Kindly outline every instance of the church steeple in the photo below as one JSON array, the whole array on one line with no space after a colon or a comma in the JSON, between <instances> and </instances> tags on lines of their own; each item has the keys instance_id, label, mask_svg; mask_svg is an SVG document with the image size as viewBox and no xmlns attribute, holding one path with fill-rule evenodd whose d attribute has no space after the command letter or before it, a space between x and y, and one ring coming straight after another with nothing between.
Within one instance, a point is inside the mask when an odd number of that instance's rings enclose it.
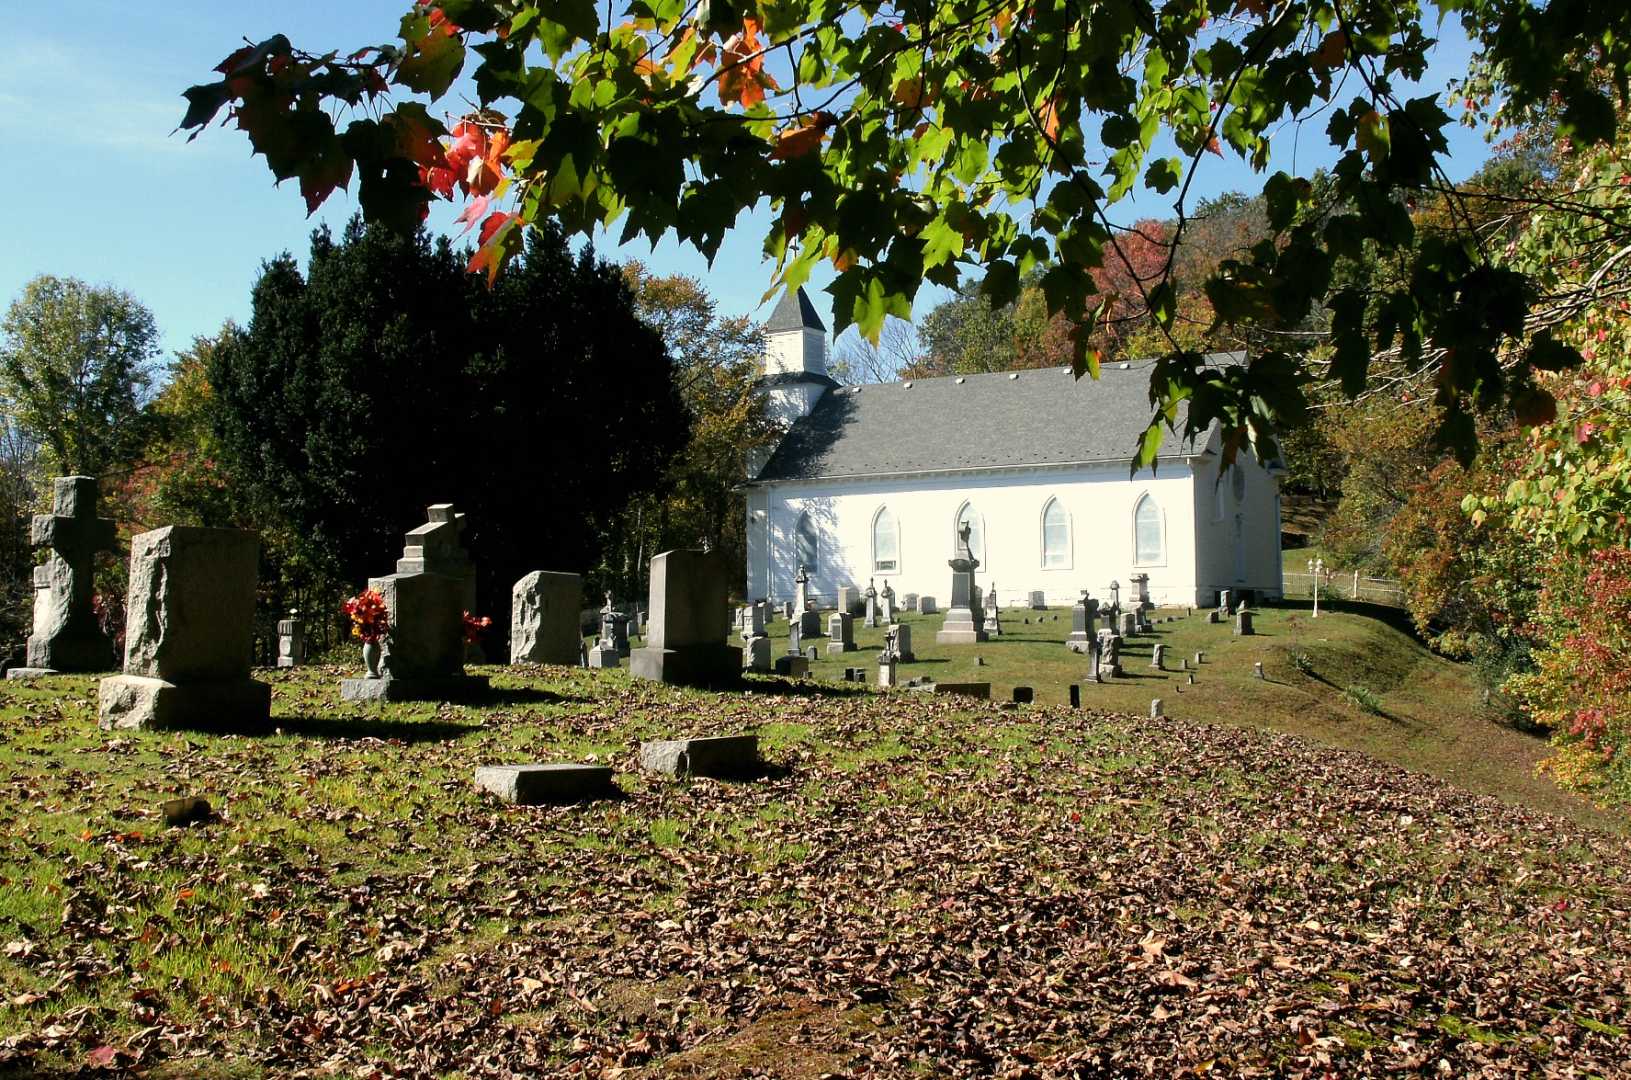
<instances>
[{"instance_id":1,"label":"church steeple","mask_svg":"<svg viewBox=\"0 0 1631 1080\"><path fill-rule=\"evenodd\" d=\"M764 369L765 376L795 374L826 375L826 328L804 289L800 287L795 290L784 292L765 327L767 350Z\"/></svg>"}]
</instances>

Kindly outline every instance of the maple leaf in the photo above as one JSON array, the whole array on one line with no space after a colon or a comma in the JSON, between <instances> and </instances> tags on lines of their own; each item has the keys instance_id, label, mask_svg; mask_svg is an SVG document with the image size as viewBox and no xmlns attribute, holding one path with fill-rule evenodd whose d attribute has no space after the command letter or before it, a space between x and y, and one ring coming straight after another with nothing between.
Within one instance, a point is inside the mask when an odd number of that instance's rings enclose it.
<instances>
[{"instance_id":1,"label":"maple leaf","mask_svg":"<svg viewBox=\"0 0 1631 1080\"><path fill-rule=\"evenodd\" d=\"M817 112L808 123L802 126L785 130L778 135L770 156L778 160L789 160L806 155L819 149L827 129L836 121L830 113Z\"/></svg>"},{"instance_id":2,"label":"maple leaf","mask_svg":"<svg viewBox=\"0 0 1631 1080\"><path fill-rule=\"evenodd\" d=\"M460 233L468 233L488 210L490 202L489 195L477 195L455 219L455 224L464 224L464 228Z\"/></svg>"},{"instance_id":3,"label":"maple leaf","mask_svg":"<svg viewBox=\"0 0 1631 1080\"><path fill-rule=\"evenodd\" d=\"M759 24L752 17L743 20L743 29L726 41L721 48L721 67L717 91L723 105L740 104L747 109L765 101L765 88L776 88L776 82L764 70L764 58L758 38Z\"/></svg>"}]
</instances>

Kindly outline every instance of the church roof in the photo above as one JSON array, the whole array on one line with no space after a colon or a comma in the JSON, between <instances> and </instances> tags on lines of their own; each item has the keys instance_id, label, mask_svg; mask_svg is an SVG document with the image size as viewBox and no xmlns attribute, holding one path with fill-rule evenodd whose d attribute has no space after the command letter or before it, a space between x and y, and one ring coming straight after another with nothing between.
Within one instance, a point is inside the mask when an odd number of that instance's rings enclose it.
<instances>
[{"instance_id":1,"label":"church roof","mask_svg":"<svg viewBox=\"0 0 1631 1080\"><path fill-rule=\"evenodd\" d=\"M758 476L758 481L810 480L888 474L1131 460L1153 414L1148 395L1152 361L1103 367L1100 379L1075 379L1068 369L1056 367L839 388L824 395L810 414L794 423ZM1193 444L1169 429L1158 453L1161 457L1186 456L1205 449L1206 433ZM1213 364L1242 362L1244 353L1210 356ZM1182 432L1188 405L1180 403L1176 427Z\"/></svg>"},{"instance_id":2,"label":"church roof","mask_svg":"<svg viewBox=\"0 0 1631 1080\"><path fill-rule=\"evenodd\" d=\"M766 333L804 329L813 329L825 333L826 329L804 289L800 287L791 292L784 291L765 328Z\"/></svg>"}]
</instances>

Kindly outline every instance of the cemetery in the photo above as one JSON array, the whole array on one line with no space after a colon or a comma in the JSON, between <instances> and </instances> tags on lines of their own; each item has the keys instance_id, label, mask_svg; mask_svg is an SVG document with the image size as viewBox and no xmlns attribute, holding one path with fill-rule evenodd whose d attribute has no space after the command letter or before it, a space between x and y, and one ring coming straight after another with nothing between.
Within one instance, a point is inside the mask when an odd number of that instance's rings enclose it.
<instances>
[{"instance_id":1,"label":"cemetery","mask_svg":"<svg viewBox=\"0 0 1631 1080\"><path fill-rule=\"evenodd\" d=\"M18 124L54 125L44 172L16 169L0 338L0 982L0 1080L110 1076L165 1080L1356 1078L1631 1078L1631 6L1610 3L1268 4L537 3L532 0L409 0L345 5L98 5L95 19L41 5L0 41L0 93Z\"/></svg>"}]
</instances>

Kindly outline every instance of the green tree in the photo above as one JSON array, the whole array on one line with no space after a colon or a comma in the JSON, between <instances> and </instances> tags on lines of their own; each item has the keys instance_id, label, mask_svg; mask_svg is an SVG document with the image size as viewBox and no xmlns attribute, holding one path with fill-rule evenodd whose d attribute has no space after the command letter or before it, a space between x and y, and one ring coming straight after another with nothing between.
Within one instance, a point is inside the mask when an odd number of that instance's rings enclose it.
<instances>
[{"instance_id":1,"label":"green tree","mask_svg":"<svg viewBox=\"0 0 1631 1080\"><path fill-rule=\"evenodd\" d=\"M157 351L157 331L152 314L127 292L105 287L92 287L78 280L42 275L29 282L10 308L0 330L0 397L21 434L34 440L45 450L47 466L58 473L99 476L111 467L125 463L141 444L140 416Z\"/></svg>"},{"instance_id":2,"label":"green tree","mask_svg":"<svg viewBox=\"0 0 1631 1080\"><path fill-rule=\"evenodd\" d=\"M1435 11L1414 0L1185 0L1087 5L1014 0L877 3L872 0L750 0L692 5L676 0L548 4L525 0L442 0L414 7L387 48L311 55L279 35L233 52L215 80L189 88L182 128L200 130L226 107L279 178L296 178L311 207L354 176L367 214L411 229L432 198L467 198L483 242L471 268L490 272L520 251L525 226L552 218L583 234L622 220L624 237L676 235L711 257L742 211L768 199L773 223L764 243L786 288L804 283L817 261L831 261L837 332L854 322L874 340L888 315L906 318L923 281L953 287L969 273L998 310L1039 270L1049 313L1089 327L1113 313L1093 274L1123 251L1128 223L1112 216L1137 184L1175 199L1169 255L1189 226L1192 182L1210 154L1236 155L1266 173L1272 134L1291 123L1317 123L1336 151L1326 184L1276 171L1261 189L1271 235L1209 275L1204 291L1220 325L1297 331L1321 303L1331 308L1328 370L1351 396L1366 388L1377 353L1434 373L1440 439L1467 457L1477 444L1473 413L1529 394L1532 371L1578 363L1578 352L1535 335L1533 277L1499 261L1467 220L1419 244L1407 203L1431 192L1459 197L1446 177L1448 117L1438 90L1407 99L1404 85L1428 71L1435 17L1457 18L1479 47L1468 98L1499 96L1507 110L1553 107L1566 134L1582 146L1611 138L1631 70L1631 7L1580 0L1442 0ZM1275 424L1301 415L1306 352L1280 343L1239 367L1219 372L1173 335L1151 378L1157 410L1138 457L1147 463L1182 400L1190 431L1222 423L1227 457L1248 444L1273 457ZM1173 257L1136 284L1137 300L1157 327L1171 331L1185 287ZM1371 248L1407 261L1408 272L1381 294L1339 271ZM480 106L447 133L426 108L446 96L468 60ZM1097 371L1092 334L1074 334L1070 358L1080 374ZM360 108L342 131L322 106L337 101ZM393 88L418 100L386 101Z\"/></svg>"}]
</instances>

